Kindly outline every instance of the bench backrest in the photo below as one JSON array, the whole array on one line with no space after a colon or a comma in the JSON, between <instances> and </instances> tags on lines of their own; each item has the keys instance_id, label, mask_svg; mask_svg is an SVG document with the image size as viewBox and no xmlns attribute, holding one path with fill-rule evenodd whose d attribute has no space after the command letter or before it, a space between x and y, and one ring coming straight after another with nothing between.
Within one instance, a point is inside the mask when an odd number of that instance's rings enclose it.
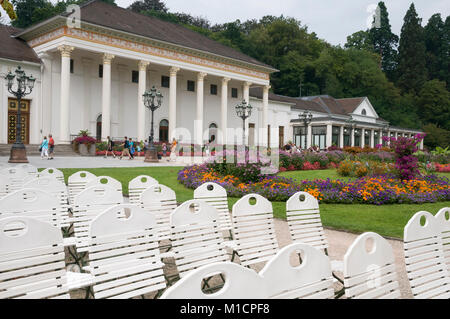
<instances>
[{"instance_id":1,"label":"bench backrest","mask_svg":"<svg viewBox=\"0 0 450 319\"><path fill-rule=\"evenodd\" d=\"M230 231L232 228L231 217L228 206L227 192L222 186L216 183L208 182L201 185L194 190L194 199L198 199L202 200L206 202L217 209L219 213L219 222L220 226L223 231Z\"/></svg>"},{"instance_id":2,"label":"bench backrest","mask_svg":"<svg viewBox=\"0 0 450 319\"><path fill-rule=\"evenodd\" d=\"M63 240L61 230L48 223L27 217L7 217L0 220L0 299L9 298L25 298L29 299L46 298L62 298L69 299L65 266L65 258Z\"/></svg>"},{"instance_id":3,"label":"bench backrest","mask_svg":"<svg viewBox=\"0 0 450 319\"><path fill-rule=\"evenodd\" d=\"M130 181L128 186L129 194L129 199L130 203L135 204L139 204L140 200L140 197L143 191L152 186L155 185L159 184L157 180L149 176L145 175L141 175L136 177Z\"/></svg>"},{"instance_id":4,"label":"bench backrest","mask_svg":"<svg viewBox=\"0 0 450 319\"><path fill-rule=\"evenodd\" d=\"M447 272L447 268L445 263L441 235L441 229L437 221L433 215L428 212L420 211L413 216L408 222L404 229L404 248L406 269L412 292L415 298L425 299L432 298L450 298L450 277Z\"/></svg>"},{"instance_id":5,"label":"bench backrest","mask_svg":"<svg viewBox=\"0 0 450 319\"><path fill-rule=\"evenodd\" d=\"M444 257L447 268L447 270L450 277L450 207L446 207L439 210L439 211L435 216L436 219L441 229L441 241L442 239Z\"/></svg>"},{"instance_id":6,"label":"bench backrest","mask_svg":"<svg viewBox=\"0 0 450 319\"><path fill-rule=\"evenodd\" d=\"M161 241L162 240L170 239L170 235L171 231L170 226L170 216L174 209L177 208L176 193L170 188L161 184L151 186L142 192L140 198L140 206L152 214L155 218L158 225L158 233Z\"/></svg>"},{"instance_id":7,"label":"bench backrest","mask_svg":"<svg viewBox=\"0 0 450 319\"><path fill-rule=\"evenodd\" d=\"M334 297L333 280L329 258L321 251L308 244L298 243L293 243L280 250L265 266L259 273L263 279L268 291L270 298L283 299L326 299ZM297 266L292 266L292 258L296 259L301 258L301 263Z\"/></svg>"},{"instance_id":8,"label":"bench backrest","mask_svg":"<svg viewBox=\"0 0 450 319\"><path fill-rule=\"evenodd\" d=\"M309 244L319 249L328 249L328 243L323 228L320 215L319 205L317 199L307 192L298 192L289 198L286 204L286 213L288 226L293 242L300 242Z\"/></svg>"},{"instance_id":9,"label":"bench backrest","mask_svg":"<svg viewBox=\"0 0 450 319\"><path fill-rule=\"evenodd\" d=\"M270 260L278 251L278 245L274 226L272 205L270 201L258 194L249 194L244 196L233 205L232 214L233 231L237 250L242 265L247 266ZM252 205L251 201L256 201Z\"/></svg>"},{"instance_id":10,"label":"bench backrest","mask_svg":"<svg viewBox=\"0 0 450 319\"><path fill-rule=\"evenodd\" d=\"M218 262L203 266L192 271L174 285L165 291L160 299L266 299L267 295L263 281L261 277L252 270L234 263L228 262ZM216 292L211 294L207 294L202 291L202 281L207 278L219 273L222 274L225 281L223 288Z\"/></svg>"},{"instance_id":11,"label":"bench backrest","mask_svg":"<svg viewBox=\"0 0 450 319\"><path fill-rule=\"evenodd\" d=\"M196 200L190 200L185 202L175 209L170 216L171 233L170 237L175 257L175 260L180 277L182 277L191 270L203 265L221 261L227 261L228 257L223 244L223 236L218 223L219 217L217 209L202 201Z\"/></svg>"},{"instance_id":12,"label":"bench backrest","mask_svg":"<svg viewBox=\"0 0 450 319\"><path fill-rule=\"evenodd\" d=\"M157 234L156 229L156 222L153 216L138 206L131 204L121 204L108 209L93 219L89 228L89 264L91 268L91 274L95 276L93 289L95 298L105 298L124 299L138 296L166 288L163 265L160 260Z\"/></svg>"},{"instance_id":13,"label":"bench backrest","mask_svg":"<svg viewBox=\"0 0 450 319\"><path fill-rule=\"evenodd\" d=\"M367 299L394 299L401 298L397 274L395 264L395 260L392 248L386 239L375 233L371 232L367 232L357 237L347 251L344 257L344 277L345 293L348 298Z\"/></svg>"}]
</instances>

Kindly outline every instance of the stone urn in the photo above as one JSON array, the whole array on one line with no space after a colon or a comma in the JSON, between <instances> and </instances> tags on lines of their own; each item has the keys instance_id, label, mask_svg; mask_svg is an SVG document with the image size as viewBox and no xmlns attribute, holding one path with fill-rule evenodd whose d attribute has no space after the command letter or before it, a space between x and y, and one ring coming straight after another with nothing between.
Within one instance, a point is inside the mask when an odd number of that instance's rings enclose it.
<instances>
[{"instance_id":1,"label":"stone urn","mask_svg":"<svg viewBox=\"0 0 450 319\"><path fill-rule=\"evenodd\" d=\"M79 152L81 156L95 156L95 148L96 150L95 144L79 144L78 146Z\"/></svg>"}]
</instances>

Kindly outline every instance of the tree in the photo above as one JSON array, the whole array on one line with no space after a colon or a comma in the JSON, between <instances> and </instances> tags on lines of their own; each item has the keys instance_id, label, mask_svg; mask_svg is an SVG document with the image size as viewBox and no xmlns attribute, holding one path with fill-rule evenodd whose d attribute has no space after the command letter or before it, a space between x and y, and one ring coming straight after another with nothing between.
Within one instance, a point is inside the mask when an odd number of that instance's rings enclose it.
<instances>
[{"instance_id":1,"label":"tree","mask_svg":"<svg viewBox=\"0 0 450 319\"><path fill-rule=\"evenodd\" d=\"M140 0L133 2L127 9L131 10L135 12L140 13L143 11L153 11L166 13L168 12L168 8L166 6L162 1L158 0Z\"/></svg>"},{"instance_id":2,"label":"tree","mask_svg":"<svg viewBox=\"0 0 450 319\"><path fill-rule=\"evenodd\" d=\"M0 0L0 5L5 11L11 20L13 20L17 19L17 16L14 10L12 3L8 0ZM0 12L0 18L1 16L1 10Z\"/></svg>"},{"instance_id":3,"label":"tree","mask_svg":"<svg viewBox=\"0 0 450 319\"><path fill-rule=\"evenodd\" d=\"M445 76L448 72L448 70L443 69L446 58L448 58L448 54L446 57L444 38L444 23L441 18L441 14L432 15L424 29L425 34L426 56L426 64L428 72L429 79L436 79L445 80Z\"/></svg>"},{"instance_id":4,"label":"tree","mask_svg":"<svg viewBox=\"0 0 450 319\"><path fill-rule=\"evenodd\" d=\"M430 123L422 127L423 131L427 134L425 138L424 143L428 148L433 149L437 147L437 146L445 148L449 146L450 146L450 131L440 128L434 124Z\"/></svg>"},{"instance_id":5,"label":"tree","mask_svg":"<svg viewBox=\"0 0 450 319\"><path fill-rule=\"evenodd\" d=\"M398 36L391 32L391 27L389 20L387 9L383 1L378 3L377 13L380 17L374 17L374 21L380 21L378 26L375 22L369 32L369 41L373 46L374 51L378 53L381 57L381 67L385 72L389 79L393 79L394 73L396 66L396 57L397 53L396 49L399 38Z\"/></svg>"},{"instance_id":6,"label":"tree","mask_svg":"<svg viewBox=\"0 0 450 319\"><path fill-rule=\"evenodd\" d=\"M435 79L425 83L419 95L418 106L419 104L419 114L425 123L432 123L443 129L450 130L450 92L446 88L446 83Z\"/></svg>"},{"instance_id":7,"label":"tree","mask_svg":"<svg viewBox=\"0 0 450 319\"><path fill-rule=\"evenodd\" d=\"M373 49L373 45L371 41L370 36L368 31L361 31L363 30L356 32L349 36L347 36L347 41L345 45L343 46L346 48L352 48L362 50L362 49L370 51L374 50Z\"/></svg>"},{"instance_id":8,"label":"tree","mask_svg":"<svg viewBox=\"0 0 450 319\"><path fill-rule=\"evenodd\" d=\"M411 5L404 18L404 23L402 27L401 32L399 47L397 77L397 85L405 92L412 91L416 93L419 92L423 84L427 78L427 74L425 62L426 60L425 49L424 32L421 24L421 20L418 16L413 3Z\"/></svg>"}]
</instances>

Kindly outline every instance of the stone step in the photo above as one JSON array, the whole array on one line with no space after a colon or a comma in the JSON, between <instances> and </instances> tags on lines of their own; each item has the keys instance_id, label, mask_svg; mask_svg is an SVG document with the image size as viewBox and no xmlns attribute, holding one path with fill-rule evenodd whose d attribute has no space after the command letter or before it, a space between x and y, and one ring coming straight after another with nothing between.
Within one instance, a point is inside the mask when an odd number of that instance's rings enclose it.
<instances>
[{"instance_id":1,"label":"stone step","mask_svg":"<svg viewBox=\"0 0 450 319\"><path fill-rule=\"evenodd\" d=\"M80 156L79 154L74 152L72 148L72 145L56 145L54 155L55 153L55 157L64 156ZM27 155L30 156L38 156L40 155L39 148L40 145L34 144L29 144L25 145L27 151ZM0 144L0 156L8 156L10 155L10 151L12 144Z\"/></svg>"}]
</instances>

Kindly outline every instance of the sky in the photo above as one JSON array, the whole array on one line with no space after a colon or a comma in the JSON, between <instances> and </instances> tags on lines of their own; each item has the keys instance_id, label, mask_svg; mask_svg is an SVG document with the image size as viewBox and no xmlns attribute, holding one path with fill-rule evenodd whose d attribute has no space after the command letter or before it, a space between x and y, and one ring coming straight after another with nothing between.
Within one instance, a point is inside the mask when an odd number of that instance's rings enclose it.
<instances>
[{"instance_id":1,"label":"sky","mask_svg":"<svg viewBox=\"0 0 450 319\"><path fill-rule=\"evenodd\" d=\"M371 17L370 7L375 8L378 2L373 0L253 0L163 0L171 12L182 12L197 16L207 17L213 24L235 21L237 19L243 21L254 18L258 19L266 15L283 15L293 17L301 21L303 25L307 25L309 31L314 32L321 38L334 45L346 43L347 36L353 33L367 28L367 21ZM422 20L423 27L432 15L439 12L444 20L450 13L450 0L416 0L414 3L419 16ZM395 34L400 35L403 19L412 1L408 0L384 0L388 11L392 30ZM134 0L115 0L120 7L127 7Z\"/></svg>"},{"instance_id":2,"label":"sky","mask_svg":"<svg viewBox=\"0 0 450 319\"><path fill-rule=\"evenodd\" d=\"M371 14L379 1L372 0L251 0L163 0L170 12L182 12L207 18L213 24L218 23L231 22L238 19L242 21L253 19L258 19L266 15L282 15L296 18L304 25L308 26L308 30L317 34L321 38L334 45L344 45L348 36L360 30L365 30L372 20ZM443 21L450 13L450 0L415 0L414 3L419 16L422 20L423 27L434 13L441 13ZM394 33L400 35L403 19L410 5L413 0L383 0L388 10L390 23ZM120 7L127 7L135 0L115 0ZM2 18L7 15L3 11ZM50 0L54 3L58 0Z\"/></svg>"}]
</instances>

